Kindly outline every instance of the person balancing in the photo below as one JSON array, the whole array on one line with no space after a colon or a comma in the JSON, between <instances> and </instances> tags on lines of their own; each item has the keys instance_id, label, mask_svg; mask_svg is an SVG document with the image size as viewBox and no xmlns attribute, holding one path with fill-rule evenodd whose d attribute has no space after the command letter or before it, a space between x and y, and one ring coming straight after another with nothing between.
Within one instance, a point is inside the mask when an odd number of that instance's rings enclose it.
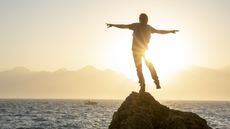
<instances>
[{"instance_id":1,"label":"person balancing","mask_svg":"<svg viewBox=\"0 0 230 129\"><path fill-rule=\"evenodd\" d=\"M148 23L148 17L145 13L141 13L139 16L139 23L125 24L112 24L106 23L108 28L113 27L115 27L123 29L128 29L133 30L133 31L132 49L134 61L136 68L138 79L139 77L140 91L138 92L144 92L145 90L145 81L142 70L142 58L144 58L146 64L151 73L152 79L153 79L157 89L159 89L161 88L158 76L155 69L153 65L150 61L146 59L145 54L145 53L148 48L148 44L152 33L165 34L178 32L178 30L160 30L156 29L146 23Z\"/></svg>"}]
</instances>

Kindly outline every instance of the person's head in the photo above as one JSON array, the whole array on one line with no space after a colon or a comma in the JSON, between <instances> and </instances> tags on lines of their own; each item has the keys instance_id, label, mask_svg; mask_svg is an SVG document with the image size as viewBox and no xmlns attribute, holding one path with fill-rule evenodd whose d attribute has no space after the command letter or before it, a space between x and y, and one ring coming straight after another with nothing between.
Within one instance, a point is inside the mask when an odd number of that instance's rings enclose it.
<instances>
[{"instance_id":1,"label":"person's head","mask_svg":"<svg viewBox=\"0 0 230 129\"><path fill-rule=\"evenodd\" d=\"M147 24L148 22L148 17L145 13L141 13L139 16L139 22L143 24Z\"/></svg>"}]
</instances>

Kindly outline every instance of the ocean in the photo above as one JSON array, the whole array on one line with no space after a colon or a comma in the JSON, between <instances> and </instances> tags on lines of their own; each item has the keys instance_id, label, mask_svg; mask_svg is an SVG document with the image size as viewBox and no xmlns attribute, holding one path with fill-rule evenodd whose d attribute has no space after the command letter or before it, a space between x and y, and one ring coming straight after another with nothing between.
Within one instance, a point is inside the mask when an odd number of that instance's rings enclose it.
<instances>
[{"instance_id":1,"label":"ocean","mask_svg":"<svg viewBox=\"0 0 230 129\"><path fill-rule=\"evenodd\" d=\"M85 104L85 100L46 100L24 99L0 99L0 129L107 129L110 123L112 118L113 112L117 110L122 102L121 100L92 100L98 103L95 105L89 105ZM160 103L165 105L171 108L180 110L185 111L190 111L196 113L203 118L207 120L209 126L210 126L214 129L230 129L230 101L160 101Z\"/></svg>"}]
</instances>

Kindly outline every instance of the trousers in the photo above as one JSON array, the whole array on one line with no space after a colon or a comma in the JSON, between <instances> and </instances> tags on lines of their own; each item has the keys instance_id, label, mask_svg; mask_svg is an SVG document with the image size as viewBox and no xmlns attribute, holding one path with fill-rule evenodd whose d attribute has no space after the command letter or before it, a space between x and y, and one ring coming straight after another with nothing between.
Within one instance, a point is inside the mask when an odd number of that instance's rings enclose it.
<instances>
[{"instance_id":1,"label":"trousers","mask_svg":"<svg viewBox=\"0 0 230 129\"><path fill-rule=\"evenodd\" d=\"M133 55L134 61L136 68L137 74L139 81L141 87L142 85L145 86L145 81L144 76L142 70L142 58L144 58L145 63L149 70L151 74L152 79L157 82L159 81L158 78L156 71L152 63L148 60L146 58L144 54L144 52L134 51L133 50Z\"/></svg>"}]
</instances>

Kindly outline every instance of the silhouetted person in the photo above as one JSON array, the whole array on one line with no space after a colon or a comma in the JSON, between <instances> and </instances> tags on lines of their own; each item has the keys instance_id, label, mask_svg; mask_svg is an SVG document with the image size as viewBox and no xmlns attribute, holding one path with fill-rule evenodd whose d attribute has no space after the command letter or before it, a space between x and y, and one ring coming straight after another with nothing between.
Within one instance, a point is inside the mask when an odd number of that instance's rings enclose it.
<instances>
[{"instance_id":1,"label":"silhouetted person","mask_svg":"<svg viewBox=\"0 0 230 129\"><path fill-rule=\"evenodd\" d=\"M158 30L147 24L148 22L148 17L146 14L142 13L139 17L139 23L127 24L108 24L107 22L107 27L115 27L123 29L128 29L133 30L133 37L132 46L133 56L136 68L138 79L139 77L139 81L140 87L141 85L140 92L146 91L145 90L145 82L144 77L142 71L142 57L143 57L147 66L151 73L152 79L153 79L157 89L160 89L160 83L155 69L152 63L146 59L145 55L144 55L146 50L148 49L148 45L151 35L151 33L156 33L163 34L174 33L178 31L179 30Z\"/></svg>"}]
</instances>

